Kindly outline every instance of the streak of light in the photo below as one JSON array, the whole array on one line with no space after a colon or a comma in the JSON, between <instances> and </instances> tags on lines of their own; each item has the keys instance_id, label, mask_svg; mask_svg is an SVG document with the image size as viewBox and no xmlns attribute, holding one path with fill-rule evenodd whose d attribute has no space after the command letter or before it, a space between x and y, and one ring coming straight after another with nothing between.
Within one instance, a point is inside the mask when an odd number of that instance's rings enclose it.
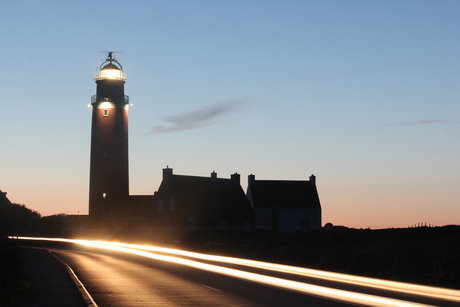
<instances>
[{"instance_id":1,"label":"streak of light","mask_svg":"<svg viewBox=\"0 0 460 307\"><path fill-rule=\"evenodd\" d=\"M302 293L355 304L379 307L414 307L431 306L429 305L421 304L371 295L319 286L280 278L272 277L214 265L199 262L170 256L156 254L142 250L125 247L132 245L127 244L106 242L98 241L51 238L17 237L18 239L29 240L41 240L48 241L67 242L104 249L106 249L133 254L153 259L171 262L213 272L272 286Z\"/></svg>"},{"instance_id":2,"label":"streak of light","mask_svg":"<svg viewBox=\"0 0 460 307\"><path fill-rule=\"evenodd\" d=\"M270 263L252 260L221 256L210 255L184 251L175 249L170 249L152 246L136 245L123 243L105 242L106 244L159 252L174 254L204 260L241 265L255 268L264 269L280 272L294 274L314 278L357 285L362 286L421 296L452 301L460 302L460 291L443 288L426 286L378 279L351 275L311 269Z\"/></svg>"},{"instance_id":3,"label":"streak of light","mask_svg":"<svg viewBox=\"0 0 460 307\"><path fill-rule=\"evenodd\" d=\"M204 260L233 264L274 271L299 275L319 279L356 285L390 291L421 296L437 299L447 300L456 302L460 302L460 291L456 290L443 288L426 286L400 282L391 281L345 274L331 272L277 264L231 257L210 255L160 247L110 242L99 242L104 244L151 251L173 254Z\"/></svg>"}]
</instances>

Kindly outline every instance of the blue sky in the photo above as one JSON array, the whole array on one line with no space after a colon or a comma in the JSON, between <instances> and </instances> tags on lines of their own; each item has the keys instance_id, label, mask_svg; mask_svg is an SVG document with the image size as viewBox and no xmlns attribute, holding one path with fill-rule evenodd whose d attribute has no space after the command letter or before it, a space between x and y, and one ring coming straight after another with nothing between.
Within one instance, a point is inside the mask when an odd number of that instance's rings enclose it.
<instances>
[{"instance_id":1,"label":"blue sky","mask_svg":"<svg viewBox=\"0 0 460 307\"><path fill-rule=\"evenodd\" d=\"M323 211L323 221L353 227L405 227L421 222L435 225L458 224L460 213L460 90L460 37L460 3L456 1L184 1L23 1L0 1L0 81L2 92L0 187L13 202L21 203L46 215L58 213L85 214L88 209L88 191L91 111L87 106L96 89L93 76L105 56L103 51L115 51L128 76L125 91L133 105L130 110L130 194L152 194L161 183L161 169L169 165L178 174L209 176L213 170L226 179L235 171L242 175L242 185L245 190L247 174L255 174L257 179L306 179L315 173Z\"/></svg>"}]
</instances>

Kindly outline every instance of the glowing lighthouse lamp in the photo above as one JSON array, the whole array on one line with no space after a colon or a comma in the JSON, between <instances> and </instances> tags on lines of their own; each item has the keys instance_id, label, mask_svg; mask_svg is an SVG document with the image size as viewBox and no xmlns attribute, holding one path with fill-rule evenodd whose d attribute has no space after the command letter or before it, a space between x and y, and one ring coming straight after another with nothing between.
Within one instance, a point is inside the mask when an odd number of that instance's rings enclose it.
<instances>
[{"instance_id":1,"label":"glowing lighthouse lamp","mask_svg":"<svg viewBox=\"0 0 460 307\"><path fill-rule=\"evenodd\" d=\"M126 80L126 77L124 73L120 63L114 58L112 52L109 52L108 57L105 63L102 64L99 70L97 75L95 76L95 80L109 79L116 80ZM108 60L109 63L102 67Z\"/></svg>"}]
</instances>

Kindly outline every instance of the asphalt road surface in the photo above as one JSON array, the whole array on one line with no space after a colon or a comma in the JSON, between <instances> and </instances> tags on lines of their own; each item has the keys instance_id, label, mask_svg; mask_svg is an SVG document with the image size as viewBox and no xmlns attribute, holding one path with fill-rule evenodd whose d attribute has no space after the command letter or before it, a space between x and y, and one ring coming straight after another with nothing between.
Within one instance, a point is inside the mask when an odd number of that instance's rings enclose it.
<instances>
[{"instance_id":1,"label":"asphalt road surface","mask_svg":"<svg viewBox=\"0 0 460 307\"><path fill-rule=\"evenodd\" d=\"M352 306L350 305L271 287L189 267L135 256L128 256L118 253L95 251L53 250L54 254L69 265L84 285L98 306L260 306Z\"/></svg>"},{"instance_id":2,"label":"asphalt road surface","mask_svg":"<svg viewBox=\"0 0 460 307\"><path fill-rule=\"evenodd\" d=\"M382 307L460 306L460 291L415 285L307 269L235 258L219 257L157 247L137 246L128 244L53 238L23 238L24 244L40 244L41 248L46 248L73 270L72 276L77 276L86 292L90 295L96 306L326 306L369 306Z\"/></svg>"}]
</instances>

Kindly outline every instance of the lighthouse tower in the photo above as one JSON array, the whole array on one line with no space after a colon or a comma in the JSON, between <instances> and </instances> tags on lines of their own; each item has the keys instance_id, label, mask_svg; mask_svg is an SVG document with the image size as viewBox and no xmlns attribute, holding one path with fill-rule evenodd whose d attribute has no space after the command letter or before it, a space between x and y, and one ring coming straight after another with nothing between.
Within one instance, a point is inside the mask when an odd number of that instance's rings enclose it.
<instances>
[{"instance_id":1,"label":"lighthouse tower","mask_svg":"<svg viewBox=\"0 0 460 307\"><path fill-rule=\"evenodd\" d=\"M107 58L101 65L95 77L97 88L96 94L91 97L92 116L90 171L89 204L89 216L97 218L114 218L121 217L127 206L129 194L128 147L128 115L129 97L124 94L125 74L120 63L114 58L113 53L109 52Z\"/></svg>"}]
</instances>

